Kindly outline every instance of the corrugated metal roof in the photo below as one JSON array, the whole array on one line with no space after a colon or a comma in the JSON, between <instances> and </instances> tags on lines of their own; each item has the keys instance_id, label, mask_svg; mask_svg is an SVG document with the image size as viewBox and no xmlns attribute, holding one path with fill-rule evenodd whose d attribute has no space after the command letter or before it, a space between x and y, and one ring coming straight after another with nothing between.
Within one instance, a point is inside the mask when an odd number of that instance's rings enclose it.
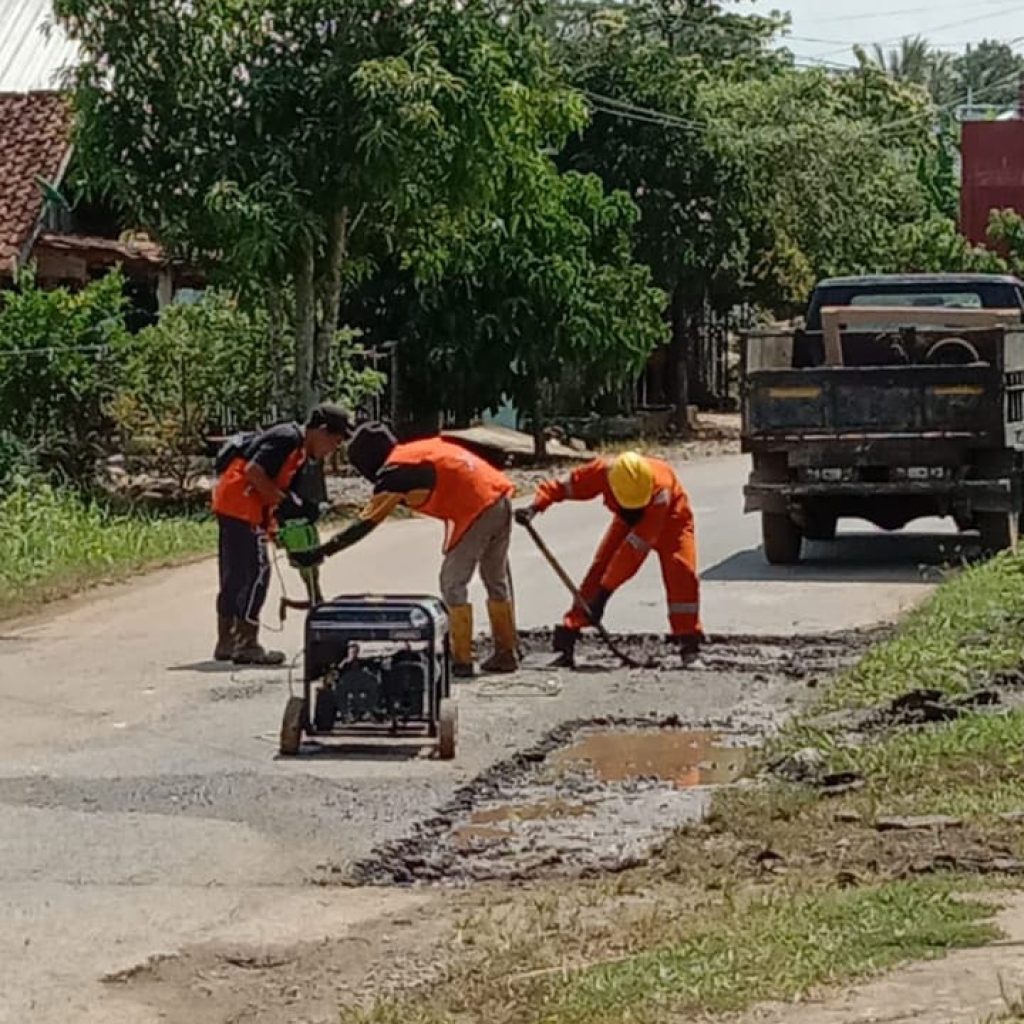
<instances>
[{"instance_id":1,"label":"corrugated metal roof","mask_svg":"<svg viewBox=\"0 0 1024 1024\"><path fill-rule=\"evenodd\" d=\"M77 47L54 22L51 0L0 0L0 92L23 92L53 89L60 86L60 70L77 62Z\"/></svg>"}]
</instances>

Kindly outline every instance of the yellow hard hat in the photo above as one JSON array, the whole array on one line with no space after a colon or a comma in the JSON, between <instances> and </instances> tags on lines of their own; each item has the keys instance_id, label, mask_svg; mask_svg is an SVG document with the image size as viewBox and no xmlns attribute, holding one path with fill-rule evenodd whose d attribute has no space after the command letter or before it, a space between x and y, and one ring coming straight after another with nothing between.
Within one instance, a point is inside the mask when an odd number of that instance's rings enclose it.
<instances>
[{"instance_id":1,"label":"yellow hard hat","mask_svg":"<svg viewBox=\"0 0 1024 1024\"><path fill-rule=\"evenodd\" d=\"M624 509L629 510L643 508L650 503L654 489L654 477L649 461L637 452L626 452L616 458L608 470L609 485L618 504Z\"/></svg>"}]
</instances>

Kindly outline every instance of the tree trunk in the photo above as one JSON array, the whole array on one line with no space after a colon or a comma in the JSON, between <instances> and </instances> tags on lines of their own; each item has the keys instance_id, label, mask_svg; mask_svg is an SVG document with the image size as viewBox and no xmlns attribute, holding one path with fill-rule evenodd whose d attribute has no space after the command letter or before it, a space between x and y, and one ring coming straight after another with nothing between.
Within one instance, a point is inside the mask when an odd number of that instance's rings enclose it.
<instances>
[{"instance_id":1,"label":"tree trunk","mask_svg":"<svg viewBox=\"0 0 1024 1024\"><path fill-rule=\"evenodd\" d=\"M321 273L319 277L319 317L315 347L313 378L316 389L321 394L332 385L334 379L332 363L335 337L339 327L344 265L348 246L349 211L347 207L343 207L332 215L328 229L327 248Z\"/></svg>"},{"instance_id":2,"label":"tree trunk","mask_svg":"<svg viewBox=\"0 0 1024 1024\"><path fill-rule=\"evenodd\" d=\"M688 350L689 346L688 321L686 298L682 285L678 283L672 294L670 309L671 329L671 340L668 350L665 369L666 373L667 398L674 407L673 421L677 430L684 435L689 434L689 423L687 415L689 396Z\"/></svg>"},{"instance_id":3,"label":"tree trunk","mask_svg":"<svg viewBox=\"0 0 1024 1024\"><path fill-rule=\"evenodd\" d=\"M282 343L286 332L286 313L281 287L268 287L266 293L268 316L268 348L265 354L270 371L267 377L270 382L268 391L263 400L264 407L261 411L261 419L265 419L273 412L274 419L279 416L280 409L288 403L284 378L283 347Z\"/></svg>"},{"instance_id":4,"label":"tree trunk","mask_svg":"<svg viewBox=\"0 0 1024 1024\"><path fill-rule=\"evenodd\" d=\"M295 363L296 377L294 398L296 412L304 418L320 400L315 381L316 337L317 320L316 316L315 263L312 242L307 240L301 244L295 268L295 335L296 353Z\"/></svg>"},{"instance_id":5,"label":"tree trunk","mask_svg":"<svg viewBox=\"0 0 1024 1024\"><path fill-rule=\"evenodd\" d=\"M535 384L531 404L531 413L532 431L534 443L534 456L537 461L547 460L547 440L545 432L545 420L543 406L542 390L539 384Z\"/></svg>"}]
</instances>

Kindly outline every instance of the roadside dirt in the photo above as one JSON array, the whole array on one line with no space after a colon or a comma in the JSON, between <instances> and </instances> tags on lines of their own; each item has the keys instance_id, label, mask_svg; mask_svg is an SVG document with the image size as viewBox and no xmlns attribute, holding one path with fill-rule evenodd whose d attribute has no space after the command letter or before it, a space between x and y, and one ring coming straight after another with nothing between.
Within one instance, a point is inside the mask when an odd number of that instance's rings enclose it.
<instances>
[{"instance_id":1,"label":"roadside dirt","mask_svg":"<svg viewBox=\"0 0 1024 1024\"><path fill-rule=\"evenodd\" d=\"M399 888L423 901L413 910L359 926L358 933L316 942L285 944L200 944L108 980L106 986L119 1000L169 1022L287 1024L337 1021L339 1008L417 986L439 977L463 945L462 923L482 908L539 892L535 885L632 875L657 862L675 829L700 822L712 793L724 784L743 790L748 755L785 720L785 705L758 700L762 685L782 686L796 707L813 692L813 685L858 658L874 635L855 632L825 636L710 638L702 667L689 671L708 680L727 673L748 679L744 704L713 718L689 718L681 714L588 717L561 723L510 756L484 769L397 839L379 844L359 860L325 864L308 880L327 894L366 893L366 886ZM630 637L623 641L661 670L632 673L638 678L677 676L671 650L661 637ZM622 668L590 637L580 647L584 670L573 677L601 681ZM539 632L524 639L530 659L544 655L547 637ZM523 679L540 685L548 675L526 672Z\"/></svg>"}]
</instances>

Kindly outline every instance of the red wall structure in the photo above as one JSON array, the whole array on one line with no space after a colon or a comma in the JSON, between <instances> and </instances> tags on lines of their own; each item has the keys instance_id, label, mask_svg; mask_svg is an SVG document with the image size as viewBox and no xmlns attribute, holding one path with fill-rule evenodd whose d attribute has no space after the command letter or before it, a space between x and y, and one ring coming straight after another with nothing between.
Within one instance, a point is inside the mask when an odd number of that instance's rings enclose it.
<instances>
[{"instance_id":1,"label":"red wall structure","mask_svg":"<svg viewBox=\"0 0 1024 1024\"><path fill-rule=\"evenodd\" d=\"M1009 208L1024 215L1024 120L1016 119L1004 121L967 121L962 124L961 152L962 156L961 233L973 244L986 244L990 211Z\"/></svg>"}]
</instances>

